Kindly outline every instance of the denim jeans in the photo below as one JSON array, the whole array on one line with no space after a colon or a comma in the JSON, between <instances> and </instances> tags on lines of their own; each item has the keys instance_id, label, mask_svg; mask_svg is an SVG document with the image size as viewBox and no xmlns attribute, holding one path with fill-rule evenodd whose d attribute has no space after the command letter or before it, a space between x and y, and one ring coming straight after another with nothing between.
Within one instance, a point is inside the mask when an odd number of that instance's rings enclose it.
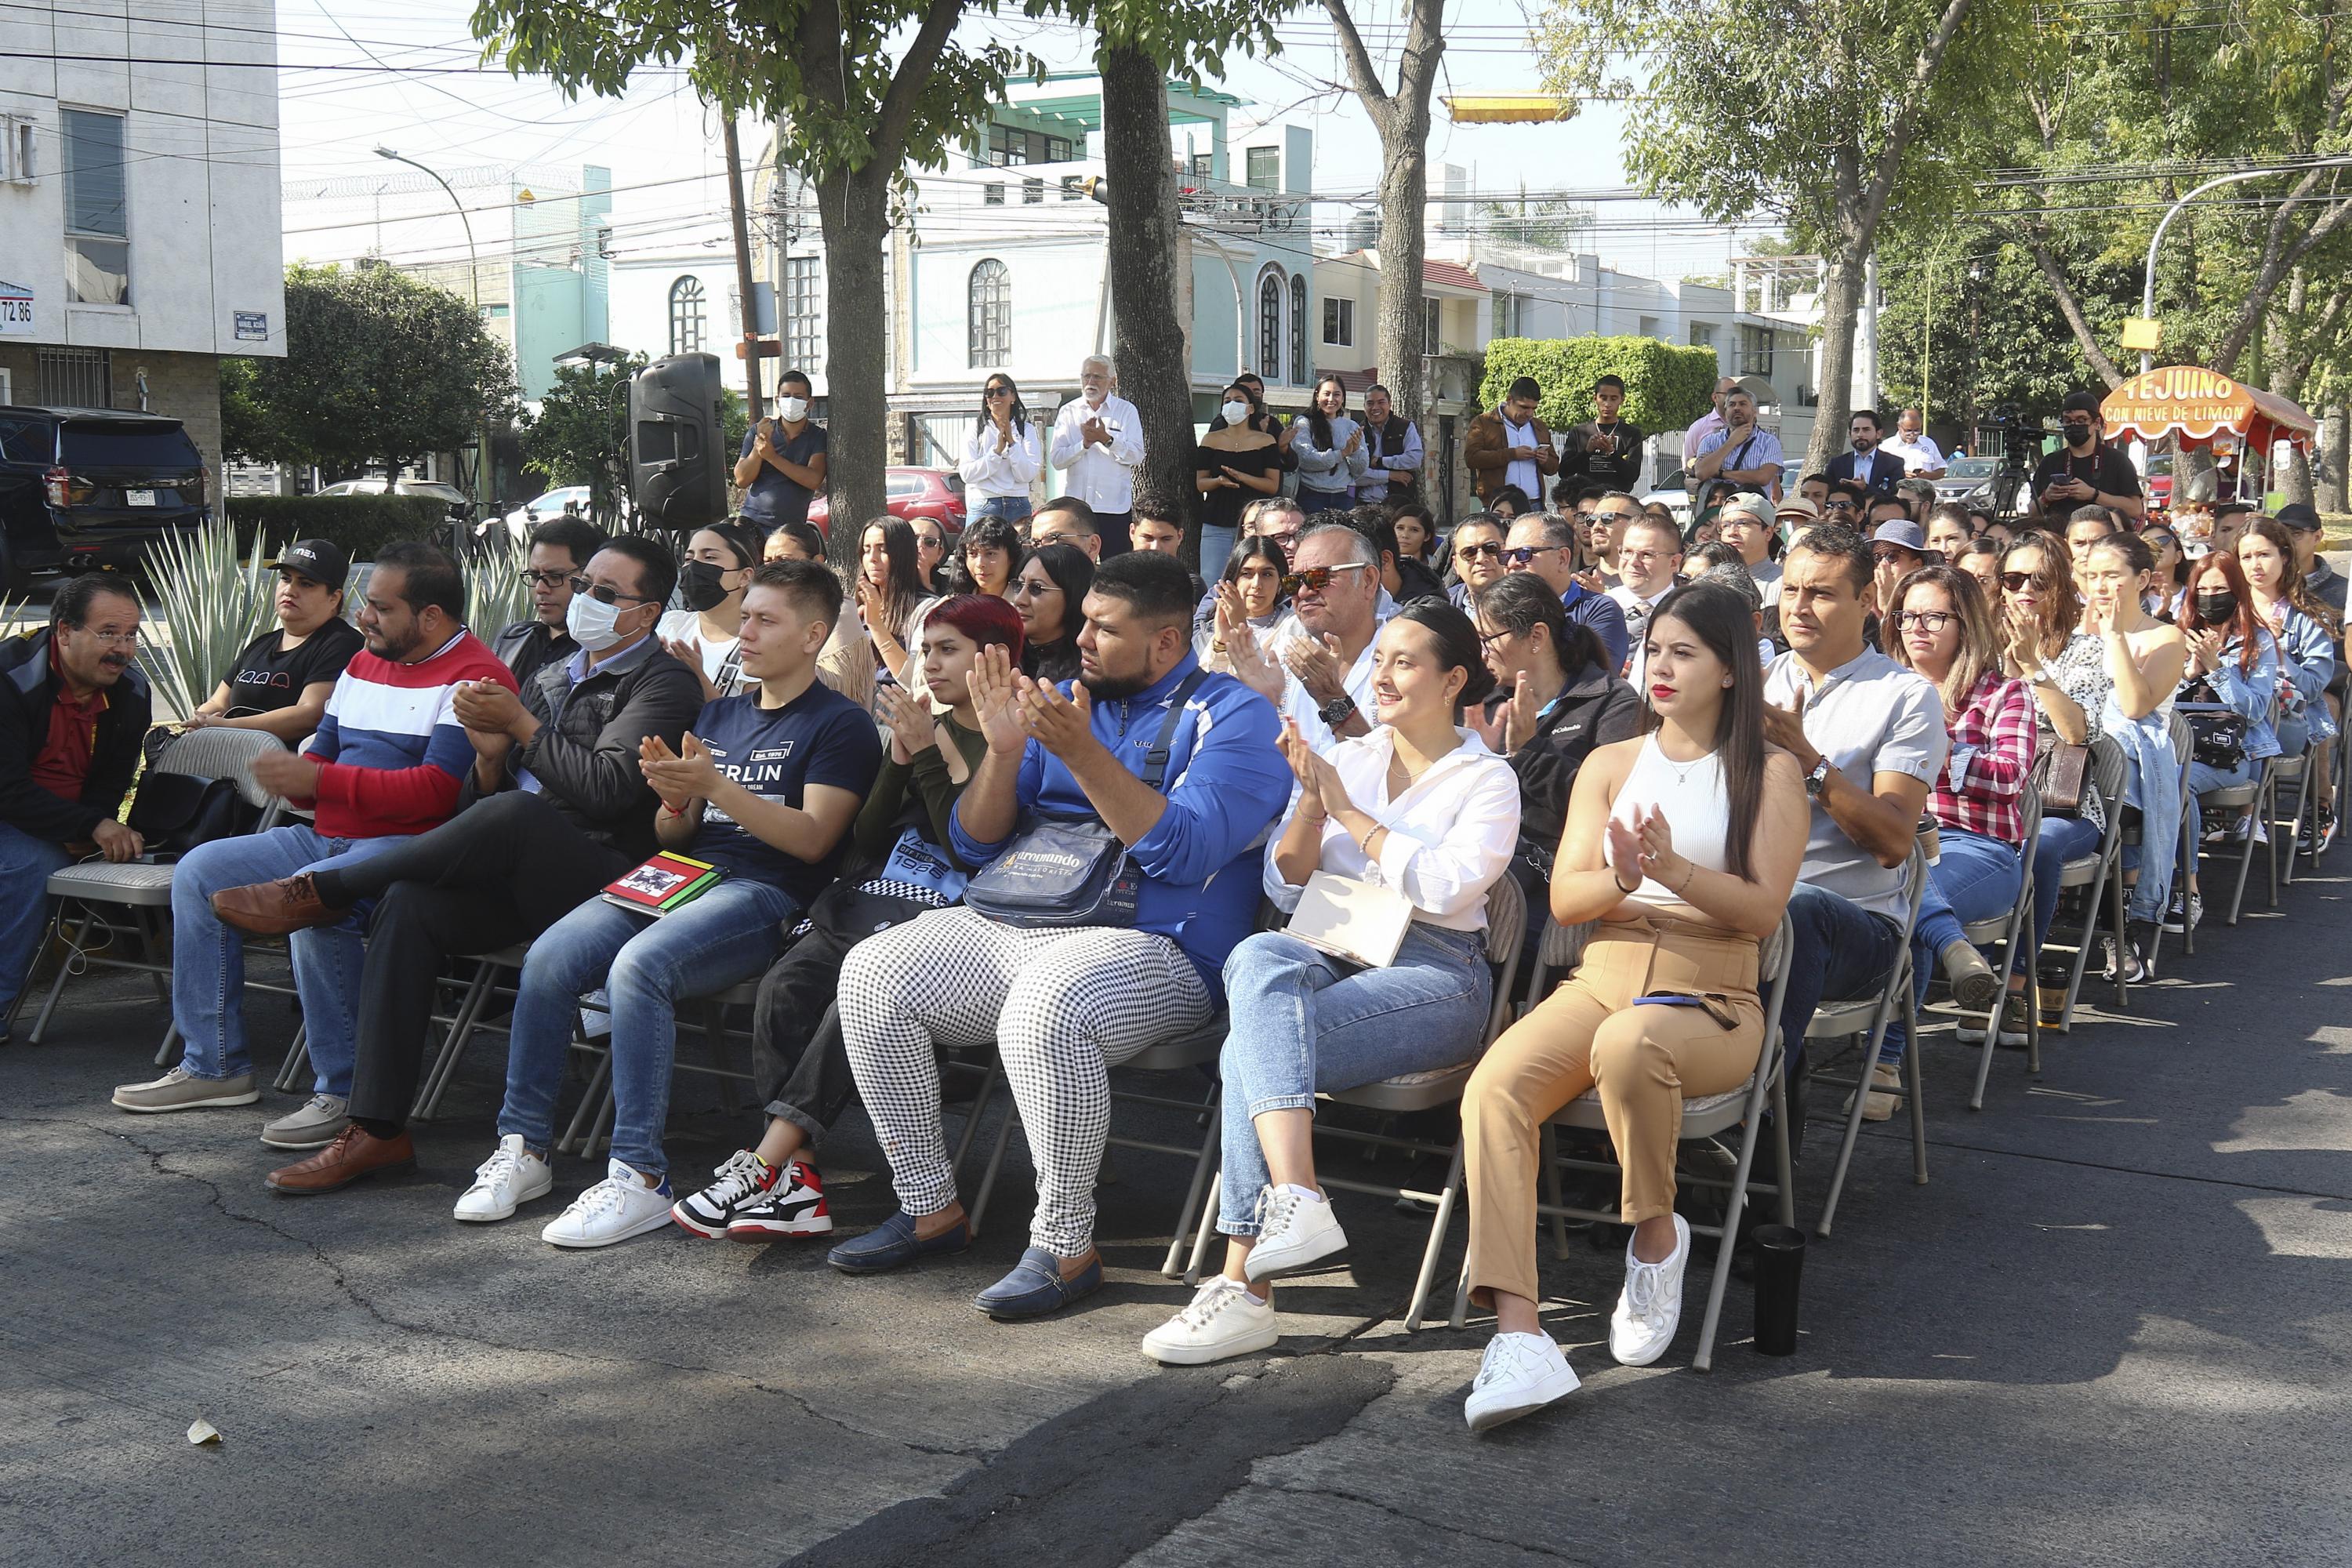
<instances>
[{"instance_id":1,"label":"denim jeans","mask_svg":"<svg viewBox=\"0 0 2352 1568\"><path fill-rule=\"evenodd\" d=\"M1203 524L1201 530L1200 543L1200 576L1203 582L1213 585L1221 580L1225 565L1237 541L1237 529L1229 526Z\"/></svg>"},{"instance_id":2,"label":"denim jeans","mask_svg":"<svg viewBox=\"0 0 2352 1568\"><path fill-rule=\"evenodd\" d=\"M1364 968L1335 959L1281 931L1252 934L1234 949L1223 970L1232 1022L1219 1061L1223 1083L1223 1173L1219 1230L1227 1236L1254 1236L1256 1196L1271 1179L1253 1126L1256 1114L1313 1106L1316 1090L1347 1089L1407 1073L1437 1069L1467 1061L1477 1052L1493 983L1480 935L1414 923L1390 967Z\"/></svg>"},{"instance_id":3,"label":"denim jeans","mask_svg":"<svg viewBox=\"0 0 2352 1568\"><path fill-rule=\"evenodd\" d=\"M1353 505L1351 489L1324 490L1313 489L1302 482L1296 498L1303 513L1310 515L1326 510L1347 510Z\"/></svg>"},{"instance_id":4,"label":"denim jeans","mask_svg":"<svg viewBox=\"0 0 2352 1568\"><path fill-rule=\"evenodd\" d=\"M1837 894L1801 882L1793 890L1788 908L1794 938L1781 1017L1783 1037L1792 1068L1801 1060L1804 1032L1822 1000L1844 1001L1874 994L1885 986L1897 962L1901 931L1895 919L1865 910Z\"/></svg>"},{"instance_id":5,"label":"denim jeans","mask_svg":"<svg viewBox=\"0 0 2352 1568\"><path fill-rule=\"evenodd\" d=\"M2034 858L2034 943L2037 951L2047 939L2062 891L2061 879L2065 863L2097 855L2104 837L2100 827L2081 817L2044 815L2041 823ZM2023 973L2024 954L2021 950L2011 966L2013 973ZM2105 808L2111 812L2123 810L2120 802L2109 802Z\"/></svg>"},{"instance_id":6,"label":"denim jeans","mask_svg":"<svg viewBox=\"0 0 2352 1568\"><path fill-rule=\"evenodd\" d=\"M988 497L982 500L971 514L973 518L996 517L1015 521L1027 518L1032 514L1033 503L1028 496Z\"/></svg>"},{"instance_id":7,"label":"denim jeans","mask_svg":"<svg viewBox=\"0 0 2352 1568\"><path fill-rule=\"evenodd\" d=\"M73 862L63 846L26 833L5 823L0 823L0 1031L5 1031L6 1015L19 994L37 953L49 911L45 888L49 875Z\"/></svg>"},{"instance_id":8,"label":"denim jeans","mask_svg":"<svg viewBox=\"0 0 2352 1568\"><path fill-rule=\"evenodd\" d=\"M557 921L533 942L526 958L512 1016L507 1093L497 1124L499 1135L520 1134L529 1147L544 1151L553 1142L553 1119L581 994L601 985L609 993L613 1084L615 1106L612 1156L649 1175L666 1173L662 1140L670 1090L677 1001L718 993L765 971L782 949L782 923L799 911L794 900L781 889L748 879L730 878L674 913L657 918L591 899Z\"/></svg>"},{"instance_id":9,"label":"denim jeans","mask_svg":"<svg viewBox=\"0 0 2352 1568\"><path fill-rule=\"evenodd\" d=\"M2194 872L2193 859L2203 835L2200 796L2206 793L2252 783L2257 770L2263 765L2260 760L2249 759L2234 769L2224 771L2201 761L2192 760L2189 764L2184 808L2188 822L2188 834L2192 861L2186 870Z\"/></svg>"},{"instance_id":10,"label":"denim jeans","mask_svg":"<svg viewBox=\"0 0 2352 1568\"><path fill-rule=\"evenodd\" d=\"M2003 915L2016 904L2022 868L2018 850L2002 841L1962 828L1944 827L1939 830L1940 851L1937 862L1931 866L1913 942L1913 1000L1923 1004L1940 953L1955 942L1965 942L1964 926ZM1899 1013L1891 1018L1882 1042L1880 1059L1890 1063L1901 1060L1908 1035Z\"/></svg>"},{"instance_id":11,"label":"denim jeans","mask_svg":"<svg viewBox=\"0 0 2352 1568\"><path fill-rule=\"evenodd\" d=\"M245 936L216 919L209 901L215 891L365 858L407 842L408 835L350 840L325 837L306 823L200 845L176 864L173 883L173 1017L185 1045L181 1066L193 1077L213 1080L244 1074L251 1068L242 1015ZM355 1056L356 1018L363 970L363 932L370 909L362 902L336 925L296 931L289 939L316 1092L348 1097Z\"/></svg>"}]
</instances>

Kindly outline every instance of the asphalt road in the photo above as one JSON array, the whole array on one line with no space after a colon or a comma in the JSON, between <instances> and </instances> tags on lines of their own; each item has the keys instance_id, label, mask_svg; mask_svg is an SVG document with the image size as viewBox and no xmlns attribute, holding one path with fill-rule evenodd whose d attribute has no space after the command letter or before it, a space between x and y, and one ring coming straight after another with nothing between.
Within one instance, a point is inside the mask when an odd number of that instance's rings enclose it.
<instances>
[{"instance_id":1,"label":"asphalt road","mask_svg":"<svg viewBox=\"0 0 2352 1568\"><path fill-rule=\"evenodd\" d=\"M490 1142L498 1065L482 1050L422 1140L421 1172L326 1198L282 1199L263 1189L262 1109L133 1119L105 1105L109 1085L144 1076L163 1020L140 979L79 980L48 1044L0 1051L0 1558L11 1564L767 1564L1643 1563L2324 1564L2352 1558L2352 1492L2343 1453L2352 1360L2352 1038L2342 1019L2352 854L2329 868L2232 931L2216 925L2121 1017L2052 1040L2040 1082L2002 1052L1981 1114L1964 1109L1973 1055L1929 1031L1932 1184L1914 1187L1899 1121L1865 1136L1834 1237L1810 1247L1799 1352L1772 1360L1748 1346L1749 1290L1734 1282L1714 1373L1689 1370L1698 1295L1664 1363L1621 1370L1604 1350L1619 1265L1579 1238L1546 1269L1549 1321L1586 1384L1562 1408L1477 1439L1460 1409L1486 1331L1399 1327L1425 1223L1365 1197L1342 1197L1353 1267L1283 1289L1291 1333L1276 1355L1179 1373L1143 1361L1135 1342L1186 1296L1156 1273L1183 1173L1165 1157L1119 1154L1102 1213L1112 1285L1075 1312L1028 1327L989 1324L965 1304L1019 1253L1026 1167L1010 1170L992 1229L970 1255L898 1278L844 1279L808 1244L754 1248L667 1233L585 1256L546 1247L530 1224L460 1227L447 1209ZM891 1205L871 1139L858 1118L825 1152L834 1210L845 1230L877 1221ZM745 1134L745 1115L707 1109L674 1118L669 1152L681 1173L709 1167ZM283 1000L255 1000L257 1056L274 1066L291 1027ZM1801 1212L1816 1214L1833 1144L1821 1122L1809 1135ZM598 1173L567 1160L546 1215ZM200 1450L184 1434L201 1416L226 1435Z\"/></svg>"}]
</instances>

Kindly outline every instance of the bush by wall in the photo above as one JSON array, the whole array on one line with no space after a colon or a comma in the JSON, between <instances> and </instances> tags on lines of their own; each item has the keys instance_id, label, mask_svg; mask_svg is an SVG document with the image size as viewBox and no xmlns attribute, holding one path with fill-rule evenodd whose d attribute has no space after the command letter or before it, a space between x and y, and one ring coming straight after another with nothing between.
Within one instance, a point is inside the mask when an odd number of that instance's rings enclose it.
<instances>
[{"instance_id":1,"label":"bush by wall","mask_svg":"<svg viewBox=\"0 0 2352 1568\"><path fill-rule=\"evenodd\" d=\"M1713 386L1720 374L1714 348L1675 346L1652 338L1627 336L1562 340L1496 339L1487 344L1480 398L1485 409L1499 405L1511 381L1521 375L1532 376L1542 389L1538 416L1555 431L1594 418L1593 385L1601 374L1614 374L1624 381L1627 395L1622 415L1646 432L1679 431L1708 411Z\"/></svg>"},{"instance_id":2,"label":"bush by wall","mask_svg":"<svg viewBox=\"0 0 2352 1568\"><path fill-rule=\"evenodd\" d=\"M299 539L325 539L343 549L353 562L372 561L379 546L396 540L415 539L447 542L446 505L436 498L401 495L347 495L331 497L231 497L226 501L227 514L236 525L239 552L250 552L257 544L270 555Z\"/></svg>"}]
</instances>

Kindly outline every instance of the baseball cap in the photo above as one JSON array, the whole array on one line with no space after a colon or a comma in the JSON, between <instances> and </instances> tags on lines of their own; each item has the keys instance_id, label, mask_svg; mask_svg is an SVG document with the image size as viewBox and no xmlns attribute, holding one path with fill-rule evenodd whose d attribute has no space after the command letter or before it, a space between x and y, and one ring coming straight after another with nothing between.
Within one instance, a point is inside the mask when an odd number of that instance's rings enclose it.
<instances>
[{"instance_id":1,"label":"baseball cap","mask_svg":"<svg viewBox=\"0 0 2352 1568\"><path fill-rule=\"evenodd\" d=\"M282 552L272 568L282 574L296 574L338 592L343 588L349 570L348 555L338 546L328 540L315 538L297 542Z\"/></svg>"},{"instance_id":2,"label":"baseball cap","mask_svg":"<svg viewBox=\"0 0 2352 1568\"><path fill-rule=\"evenodd\" d=\"M1882 523L1871 536L1871 543L1891 543L1921 554L1927 552L1923 531L1917 523L1907 519L1896 519Z\"/></svg>"},{"instance_id":3,"label":"baseball cap","mask_svg":"<svg viewBox=\"0 0 2352 1568\"><path fill-rule=\"evenodd\" d=\"M2095 417L2102 414L2102 400L2097 394L2085 390L2071 394L2063 400L2063 412L2069 414L2086 414Z\"/></svg>"},{"instance_id":4,"label":"baseball cap","mask_svg":"<svg viewBox=\"0 0 2352 1568\"><path fill-rule=\"evenodd\" d=\"M2313 532L2322 530L2322 524L2315 509L2306 503L2295 502L2281 507L2273 515L2278 522L2292 531Z\"/></svg>"},{"instance_id":5,"label":"baseball cap","mask_svg":"<svg viewBox=\"0 0 2352 1568\"><path fill-rule=\"evenodd\" d=\"M1809 521L1818 521L1821 516L1820 509L1808 499L1801 496L1791 496L1779 503L1776 515L1780 520L1800 519Z\"/></svg>"},{"instance_id":6,"label":"baseball cap","mask_svg":"<svg viewBox=\"0 0 2352 1568\"><path fill-rule=\"evenodd\" d=\"M1723 501L1717 510L1717 521L1735 513L1744 513L1769 526L1774 519L1771 504L1762 495L1753 492L1742 492L1734 495Z\"/></svg>"}]
</instances>

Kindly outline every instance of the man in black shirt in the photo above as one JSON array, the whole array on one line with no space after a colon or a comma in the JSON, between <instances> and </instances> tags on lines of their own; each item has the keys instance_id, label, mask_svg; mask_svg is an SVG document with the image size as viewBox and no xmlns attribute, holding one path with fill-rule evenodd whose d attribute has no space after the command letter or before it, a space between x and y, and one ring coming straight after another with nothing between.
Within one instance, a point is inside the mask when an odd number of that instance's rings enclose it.
<instances>
[{"instance_id":1,"label":"man in black shirt","mask_svg":"<svg viewBox=\"0 0 2352 1568\"><path fill-rule=\"evenodd\" d=\"M2107 507L2135 524L2145 519L2146 507L2139 477L2126 454L2104 442L2100 400L2087 390L2068 395L2063 408L2063 446L2042 458L2031 477L2030 489L2040 512L2050 519L2063 515L2086 503Z\"/></svg>"},{"instance_id":2,"label":"man in black shirt","mask_svg":"<svg viewBox=\"0 0 2352 1568\"><path fill-rule=\"evenodd\" d=\"M1569 429L1560 473L1563 484L1572 477L1607 491L1637 491L1643 464L1644 434L1633 423L1618 418L1626 395L1622 379L1612 374L1599 377L1594 389L1597 418Z\"/></svg>"},{"instance_id":3,"label":"man in black shirt","mask_svg":"<svg viewBox=\"0 0 2352 1568\"><path fill-rule=\"evenodd\" d=\"M604 535L590 522L571 514L540 525L531 535L525 576L530 587L535 618L508 626L493 639L492 649L526 689L541 666L568 660L579 648L566 626L572 593L571 583L604 543Z\"/></svg>"}]
</instances>

